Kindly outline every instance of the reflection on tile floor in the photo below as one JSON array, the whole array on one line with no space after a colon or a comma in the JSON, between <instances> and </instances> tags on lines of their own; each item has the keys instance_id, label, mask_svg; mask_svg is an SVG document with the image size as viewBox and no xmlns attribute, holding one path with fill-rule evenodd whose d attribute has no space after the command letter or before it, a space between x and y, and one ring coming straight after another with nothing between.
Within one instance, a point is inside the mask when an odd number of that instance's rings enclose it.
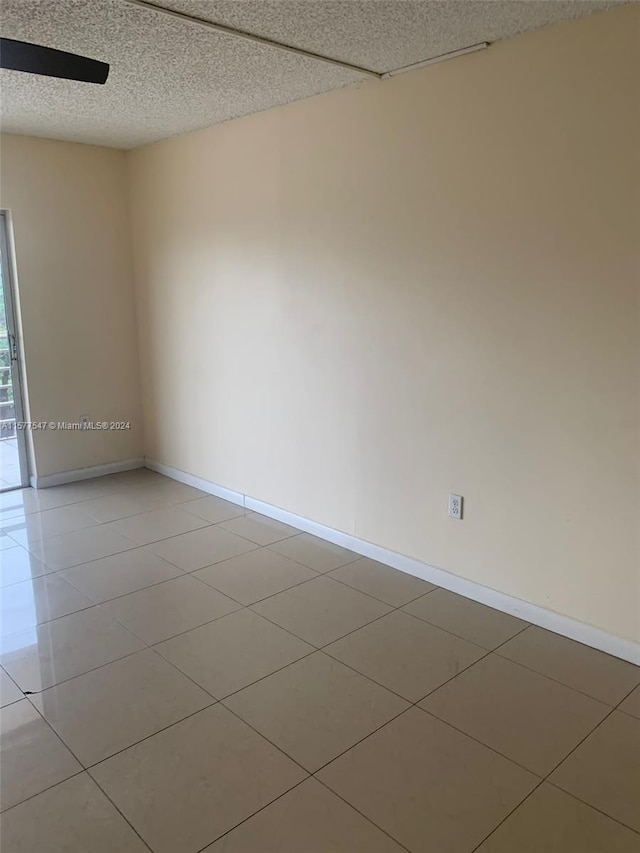
<instances>
[{"instance_id":1,"label":"reflection on tile floor","mask_svg":"<svg viewBox=\"0 0 640 853\"><path fill-rule=\"evenodd\" d=\"M52 853L401 853L640 853L640 669L227 502L143 469L35 492L28 489L0 496L0 736L0 833L3 853L43 850Z\"/></svg>"},{"instance_id":2,"label":"reflection on tile floor","mask_svg":"<svg viewBox=\"0 0 640 853\"><path fill-rule=\"evenodd\" d=\"M7 489L12 489L21 484L22 480L20 469L19 454L18 450L17 439L15 437L0 439L0 490Z\"/></svg>"}]
</instances>

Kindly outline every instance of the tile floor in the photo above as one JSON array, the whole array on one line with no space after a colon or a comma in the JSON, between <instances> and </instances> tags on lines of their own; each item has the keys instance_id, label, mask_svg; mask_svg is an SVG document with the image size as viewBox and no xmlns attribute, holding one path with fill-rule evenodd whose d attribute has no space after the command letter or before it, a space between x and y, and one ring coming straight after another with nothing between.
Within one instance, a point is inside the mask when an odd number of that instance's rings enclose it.
<instances>
[{"instance_id":1,"label":"tile floor","mask_svg":"<svg viewBox=\"0 0 640 853\"><path fill-rule=\"evenodd\" d=\"M205 853L640 853L640 669L239 507L144 469L36 492L28 490L0 495L1 712L0 839L3 853Z\"/></svg>"},{"instance_id":2,"label":"tile floor","mask_svg":"<svg viewBox=\"0 0 640 853\"><path fill-rule=\"evenodd\" d=\"M21 477L17 439L15 438L4 438L0 439L0 490L5 489L14 488L22 483Z\"/></svg>"}]
</instances>

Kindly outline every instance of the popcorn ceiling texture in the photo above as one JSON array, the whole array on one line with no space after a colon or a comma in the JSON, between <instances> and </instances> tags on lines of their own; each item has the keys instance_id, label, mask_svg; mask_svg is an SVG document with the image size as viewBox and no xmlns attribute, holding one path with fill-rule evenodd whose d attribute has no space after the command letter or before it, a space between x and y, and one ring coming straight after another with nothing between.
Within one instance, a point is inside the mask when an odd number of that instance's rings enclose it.
<instances>
[{"instance_id":1,"label":"popcorn ceiling texture","mask_svg":"<svg viewBox=\"0 0 640 853\"><path fill-rule=\"evenodd\" d=\"M110 77L105 87L0 70L1 119L3 131L125 148L130 148L367 80L364 75L229 36L117 0L1 0L0 17L1 35L87 55L111 63ZM539 0L438 2L331 0L239 0L159 0L161 5L381 72L416 62L481 41L493 41L555 22L570 19L618 4L615 0Z\"/></svg>"},{"instance_id":2,"label":"popcorn ceiling texture","mask_svg":"<svg viewBox=\"0 0 640 853\"><path fill-rule=\"evenodd\" d=\"M153 0L163 6L211 21L240 29L380 72L385 72L484 41L491 42L560 21L572 19L615 4L579 0L445 0L304 0L165 0Z\"/></svg>"}]
</instances>

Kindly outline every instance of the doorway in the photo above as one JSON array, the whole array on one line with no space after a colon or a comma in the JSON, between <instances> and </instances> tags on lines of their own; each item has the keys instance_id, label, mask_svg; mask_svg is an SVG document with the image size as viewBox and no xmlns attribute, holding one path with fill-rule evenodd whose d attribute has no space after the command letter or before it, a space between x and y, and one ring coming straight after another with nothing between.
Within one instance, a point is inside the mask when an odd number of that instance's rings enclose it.
<instances>
[{"instance_id":1,"label":"doorway","mask_svg":"<svg viewBox=\"0 0 640 853\"><path fill-rule=\"evenodd\" d=\"M27 486L29 482L28 462L24 424L24 399L20 358L20 342L16 306L16 295L9 257L9 245L6 213L0 211L0 492Z\"/></svg>"}]
</instances>

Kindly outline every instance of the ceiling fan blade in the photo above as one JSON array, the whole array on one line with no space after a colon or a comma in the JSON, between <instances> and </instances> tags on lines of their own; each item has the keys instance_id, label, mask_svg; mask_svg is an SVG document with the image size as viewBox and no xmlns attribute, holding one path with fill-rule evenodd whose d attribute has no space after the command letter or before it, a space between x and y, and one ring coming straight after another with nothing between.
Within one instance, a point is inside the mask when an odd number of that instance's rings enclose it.
<instances>
[{"instance_id":1,"label":"ceiling fan blade","mask_svg":"<svg viewBox=\"0 0 640 853\"><path fill-rule=\"evenodd\" d=\"M6 38L0 38L0 68L91 83L105 84L109 73L109 64L74 54L38 45Z\"/></svg>"}]
</instances>

